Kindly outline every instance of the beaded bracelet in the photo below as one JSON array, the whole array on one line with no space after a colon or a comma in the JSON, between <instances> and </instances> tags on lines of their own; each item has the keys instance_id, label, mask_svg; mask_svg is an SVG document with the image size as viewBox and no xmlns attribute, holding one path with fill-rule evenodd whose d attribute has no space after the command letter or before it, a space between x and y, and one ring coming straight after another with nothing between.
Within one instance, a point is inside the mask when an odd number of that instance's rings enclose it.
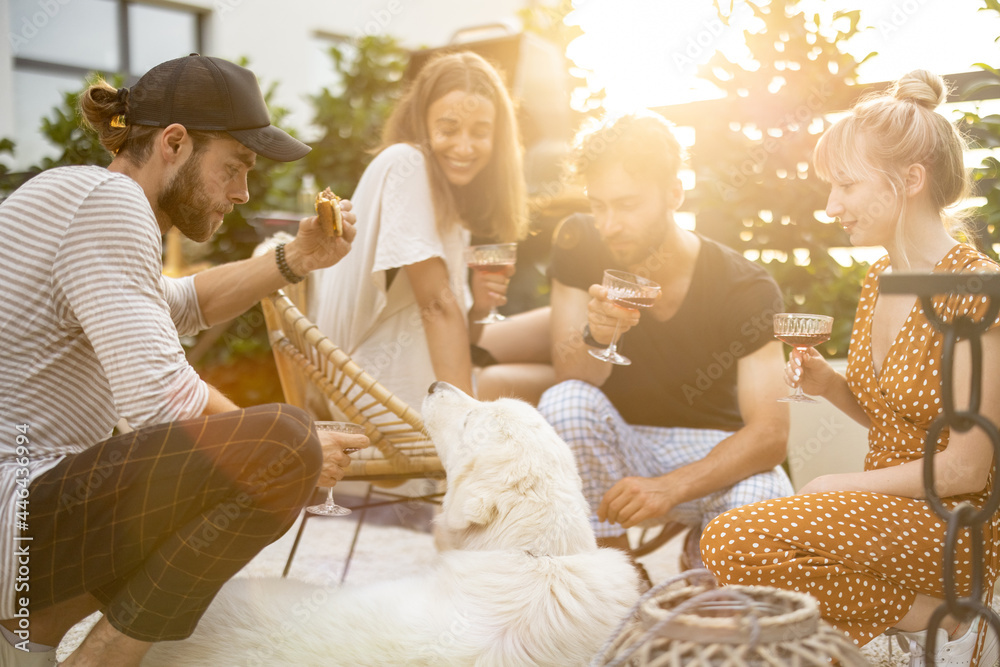
<instances>
[{"instance_id":1,"label":"beaded bracelet","mask_svg":"<svg viewBox=\"0 0 1000 667\"><path fill-rule=\"evenodd\" d=\"M304 276L300 276L292 271L287 262L285 256L285 243L279 243L275 248L275 253L277 265L281 274L288 283L295 284L304 280Z\"/></svg>"}]
</instances>

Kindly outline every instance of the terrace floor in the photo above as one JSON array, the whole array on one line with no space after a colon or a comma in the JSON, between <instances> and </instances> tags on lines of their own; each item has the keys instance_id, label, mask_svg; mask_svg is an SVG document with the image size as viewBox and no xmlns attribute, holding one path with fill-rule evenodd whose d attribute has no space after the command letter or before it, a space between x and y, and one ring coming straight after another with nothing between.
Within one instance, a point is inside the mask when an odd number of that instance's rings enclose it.
<instances>
[{"instance_id":1,"label":"terrace floor","mask_svg":"<svg viewBox=\"0 0 1000 667\"><path fill-rule=\"evenodd\" d=\"M387 508L369 511L351 564L347 584L361 584L390 577L396 578L421 572L431 565L436 555L430 530L431 509L427 506L408 507L402 512ZM337 518L317 517L309 521L289 576L319 584L334 585L338 583L356 522L353 517ZM297 523L287 534L261 552L238 576L264 577L280 576L297 530ZM682 540L681 536L641 560L654 582L679 574L678 559ZM870 662L879 667L906 667L909 657L895 646L890 657L887 639L878 638L863 650ZM74 627L59 647L59 659L65 659L81 640L99 615L95 614ZM359 501L346 494L347 489L336 497L338 501L349 506Z\"/></svg>"}]
</instances>

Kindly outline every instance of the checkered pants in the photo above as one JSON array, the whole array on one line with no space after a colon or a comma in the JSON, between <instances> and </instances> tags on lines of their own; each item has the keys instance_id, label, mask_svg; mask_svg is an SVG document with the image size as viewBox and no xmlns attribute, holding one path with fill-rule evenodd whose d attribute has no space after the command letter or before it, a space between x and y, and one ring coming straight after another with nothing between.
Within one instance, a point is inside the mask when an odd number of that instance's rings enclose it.
<instances>
[{"instance_id":1,"label":"checkered pants","mask_svg":"<svg viewBox=\"0 0 1000 667\"><path fill-rule=\"evenodd\" d=\"M658 477L705 457L718 442L730 435L727 431L706 429L672 428L630 425L625 421L600 389L583 381L569 380L552 387L543 394L538 409L573 450L583 482L583 490L592 511L591 522L597 537L617 537L626 532L620 525L597 521L596 512L604 495L615 483L628 476ZM758 474L704 497L678 505L664 519L702 528L715 517L731 509L762 500L791 495L794 491L784 470L779 466L769 472Z\"/></svg>"},{"instance_id":2,"label":"checkered pants","mask_svg":"<svg viewBox=\"0 0 1000 667\"><path fill-rule=\"evenodd\" d=\"M258 552L290 528L313 491L322 465L321 449L310 418L299 408L275 404L146 428L112 438L65 459L31 483L31 609L40 610L89 592L103 604L105 616L117 630L142 641L178 640L189 636L218 590Z\"/></svg>"}]
</instances>

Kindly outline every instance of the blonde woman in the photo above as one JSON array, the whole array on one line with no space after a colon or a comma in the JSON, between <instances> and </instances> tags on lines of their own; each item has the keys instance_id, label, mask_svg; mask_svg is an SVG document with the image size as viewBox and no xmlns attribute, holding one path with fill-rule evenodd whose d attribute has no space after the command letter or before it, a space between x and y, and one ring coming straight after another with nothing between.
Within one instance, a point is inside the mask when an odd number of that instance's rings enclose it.
<instances>
[{"instance_id":1,"label":"blonde woman","mask_svg":"<svg viewBox=\"0 0 1000 667\"><path fill-rule=\"evenodd\" d=\"M932 421L942 412L940 367L943 337L929 322L914 296L879 294L878 279L885 272L947 273L998 272L998 265L949 233L945 209L963 200L968 190L961 135L935 108L946 98L942 78L921 70L902 77L888 92L862 100L821 138L814 155L817 174L832 184L826 214L838 219L854 245L882 246L888 253L871 267L864 283L852 334L846 378L838 374L815 352L793 356L786 368L786 380L828 400L869 429L869 448L863 472L825 475L811 481L795 496L742 507L722 515L708 526L701 540L704 562L723 584L761 584L808 592L819 600L823 616L862 645L891 628L907 632L922 632L945 595L942 572L946 526L927 504L922 477L924 441ZM982 507L994 483L990 438L979 428L962 433L945 430L939 435L934 463L938 494L951 506L965 500ZM938 644L937 664L960 665L994 665L997 659L997 638L981 623L946 617ZM996 321L983 339L982 413L996 424L1000 418L1000 336ZM984 296L937 296L933 305L948 321L964 316L981 321L987 308ZM958 346L954 385L956 405L967 405L971 372L968 342ZM970 595L972 566L968 533L959 539L956 567L956 593ZM996 518L985 528L986 590L991 590L997 575L998 525ZM924 665L921 635L911 640L911 665Z\"/></svg>"},{"instance_id":2,"label":"blonde woman","mask_svg":"<svg viewBox=\"0 0 1000 667\"><path fill-rule=\"evenodd\" d=\"M481 243L516 242L525 227L526 204L517 124L511 100L497 71L481 57L468 51L440 56L427 63L399 102L384 129L382 146L362 177L352 199L360 221L350 261L317 275L310 306L319 327L392 391L417 409L431 382L442 379L474 395L473 364L470 345L479 341L484 326L472 323L486 315L492 306L504 304L509 275L473 273L470 285L462 251L474 240ZM492 365L476 375L481 398L509 392L533 400L549 385L547 309L491 325L493 336L520 347L513 353L496 345L492 351L500 361L525 361L530 363Z\"/></svg>"}]
</instances>

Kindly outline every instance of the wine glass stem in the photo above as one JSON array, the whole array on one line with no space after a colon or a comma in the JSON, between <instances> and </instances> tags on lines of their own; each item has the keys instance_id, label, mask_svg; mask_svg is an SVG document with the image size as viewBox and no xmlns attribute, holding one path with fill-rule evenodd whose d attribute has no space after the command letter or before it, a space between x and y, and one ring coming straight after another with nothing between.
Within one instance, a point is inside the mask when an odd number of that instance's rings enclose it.
<instances>
[{"instance_id":1,"label":"wine glass stem","mask_svg":"<svg viewBox=\"0 0 1000 667\"><path fill-rule=\"evenodd\" d=\"M801 374L800 379L798 384L796 386L794 394L795 398L803 398L805 395L802 388L801 379ZM809 348L807 347L795 347L795 349L799 354L799 358L803 359Z\"/></svg>"},{"instance_id":2,"label":"wine glass stem","mask_svg":"<svg viewBox=\"0 0 1000 667\"><path fill-rule=\"evenodd\" d=\"M618 333L621 320L616 319L615 326L611 342L608 346L607 350L608 356L613 356L617 351Z\"/></svg>"},{"instance_id":3,"label":"wine glass stem","mask_svg":"<svg viewBox=\"0 0 1000 667\"><path fill-rule=\"evenodd\" d=\"M327 497L325 503L325 507L334 507L336 504L333 497L333 487L328 487L327 493Z\"/></svg>"}]
</instances>

